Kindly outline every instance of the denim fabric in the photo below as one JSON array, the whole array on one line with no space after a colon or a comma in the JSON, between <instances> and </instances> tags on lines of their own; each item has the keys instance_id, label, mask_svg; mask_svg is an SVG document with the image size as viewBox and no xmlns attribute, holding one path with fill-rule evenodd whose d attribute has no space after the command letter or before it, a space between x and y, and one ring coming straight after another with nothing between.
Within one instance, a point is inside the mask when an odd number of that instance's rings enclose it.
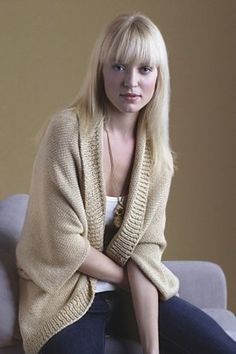
<instances>
[{"instance_id":1,"label":"denim fabric","mask_svg":"<svg viewBox=\"0 0 236 354\"><path fill-rule=\"evenodd\" d=\"M111 314L111 306L108 302L109 294L110 292L105 292L103 293L97 293L93 302L93 303L85 315L79 320L63 329L49 340L43 347L40 352L40 354L104 354L105 346L105 328Z\"/></svg>"},{"instance_id":2,"label":"denim fabric","mask_svg":"<svg viewBox=\"0 0 236 354\"><path fill-rule=\"evenodd\" d=\"M159 324L160 350L161 354L231 354L236 354L236 342L230 337L226 333L212 318L198 308L187 302L175 296L169 300L160 302L159 311Z\"/></svg>"},{"instance_id":3,"label":"denim fabric","mask_svg":"<svg viewBox=\"0 0 236 354\"><path fill-rule=\"evenodd\" d=\"M131 298L129 294L118 292L109 292L97 293L93 303L89 310L81 319L65 328L51 338L44 346L39 354L104 354L105 348L105 338L110 335L120 338L126 338L138 340L138 335L137 326L135 322ZM167 301L160 301L159 308L159 331L160 353L165 354L236 354L236 344L212 318L196 307L176 296Z\"/></svg>"}]
</instances>

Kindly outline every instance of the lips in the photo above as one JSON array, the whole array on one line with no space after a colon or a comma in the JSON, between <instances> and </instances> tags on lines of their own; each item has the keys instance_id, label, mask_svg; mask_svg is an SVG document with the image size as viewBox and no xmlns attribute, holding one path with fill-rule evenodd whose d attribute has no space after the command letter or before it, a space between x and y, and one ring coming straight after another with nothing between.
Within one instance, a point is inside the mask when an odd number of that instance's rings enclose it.
<instances>
[{"instance_id":1,"label":"lips","mask_svg":"<svg viewBox=\"0 0 236 354\"><path fill-rule=\"evenodd\" d=\"M127 93L125 94L121 94L122 97L132 98L141 97L141 95L133 93Z\"/></svg>"}]
</instances>

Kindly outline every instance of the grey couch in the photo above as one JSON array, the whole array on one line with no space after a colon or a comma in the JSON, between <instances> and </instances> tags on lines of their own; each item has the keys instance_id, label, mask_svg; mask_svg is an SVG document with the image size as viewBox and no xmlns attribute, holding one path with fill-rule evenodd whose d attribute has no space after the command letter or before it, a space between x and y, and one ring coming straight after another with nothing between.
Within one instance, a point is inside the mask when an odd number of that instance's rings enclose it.
<instances>
[{"instance_id":1,"label":"grey couch","mask_svg":"<svg viewBox=\"0 0 236 354\"><path fill-rule=\"evenodd\" d=\"M20 234L24 219L28 200L28 195L24 194L19 194L8 197L4 200L0 201L0 354L23 354L23 352L17 320L17 314L18 284L16 268L15 251L16 244ZM180 280L180 297L201 308L211 316L236 340L236 320L234 314L227 310L226 303L227 292L225 276L221 268L217 265L210 262L194 261L167 261L166 264L177 276ZM106 338L106 354L142 354L142 351L138 343L130 341L120 341L113 338Z\"/></svg>"}]
</instances>

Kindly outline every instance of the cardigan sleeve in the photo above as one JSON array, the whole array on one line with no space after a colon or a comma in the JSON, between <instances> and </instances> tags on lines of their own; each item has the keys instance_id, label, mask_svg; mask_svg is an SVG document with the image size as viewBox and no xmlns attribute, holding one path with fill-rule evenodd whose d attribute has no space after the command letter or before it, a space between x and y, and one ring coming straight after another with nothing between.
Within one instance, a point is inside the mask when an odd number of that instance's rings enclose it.
<instances>
[{"instance_id":1,"label":"cardigan sleeve","mask_svg":"<svg viewBox=\"0 0 236 354\"><path fill-rule=\"evenodd\" d=\"M166 300L178 293L179 286L179 282L177 278L162 262L162 256L167 244L164 233L166 220L166 206L169 194L171 180L171 176L167 176L162 184L162 194L156 193L158 200L155 200L155 193L154 195L154 199L152 200L153 208L150 208L150 222L132 253L130 258L136 263L143 272L156 287L160 294L161 299Z\"/></svg>"},{"instance_id":2,"label":"cardigan sleeve","mask_svg":"<svg viewBox=\"0 0 236 354\"><path fill-rule=\"evenodd\" d=\"M32 282L45 291L53 294L63 286L75 274L89 252L90 245L87 236L87 228L86 219L79 181L80 158L78 145L78 121L76 115L69 114L63 113L57 114L51 121L41 141L36 157L33 168L28 208L22 234L17 249L17 266L20 277Z\"/></svg>"}]
</instances>

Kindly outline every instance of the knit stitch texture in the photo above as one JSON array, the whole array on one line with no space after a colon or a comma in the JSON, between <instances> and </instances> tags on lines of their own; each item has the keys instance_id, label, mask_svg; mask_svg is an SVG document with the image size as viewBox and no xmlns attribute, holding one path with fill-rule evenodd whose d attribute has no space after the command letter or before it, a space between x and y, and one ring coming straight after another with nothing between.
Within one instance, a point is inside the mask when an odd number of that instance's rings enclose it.
<instances>
[{"instance_id":1,"label":"knit stitch texture","mask_svg":"<svg viewBox=\"0 0 236 354\"><path fill-rule=\"evenodd\" d=\"M105 187L102 164L102 139L103 123L99 124L90 134L84 134L80 129L78 114L75 109L68 109L54 115L51 120L40 144L34 163L30 191L30 197L25 221L21 237L17 249L17 264L20 281L20 294L19 321L25 352L29 354L36 354L45 343L55 334L84 315L92 304L95 294L97 280L79 272L80 267L89 252L91 246L103 252L103 240L105 224ZM130 258L134 261L158 289L162 300L167 300L178 292L179 284L178 279L160 261L166 245L164 233L165 223L165 213L171 182L171 174L163 173L157 180L151 177L151 154L145 135L140 134L138 129L135 156L125 213L122 225L104 251L106 255L123 267Z\"/></svg>"}]
</instances>

